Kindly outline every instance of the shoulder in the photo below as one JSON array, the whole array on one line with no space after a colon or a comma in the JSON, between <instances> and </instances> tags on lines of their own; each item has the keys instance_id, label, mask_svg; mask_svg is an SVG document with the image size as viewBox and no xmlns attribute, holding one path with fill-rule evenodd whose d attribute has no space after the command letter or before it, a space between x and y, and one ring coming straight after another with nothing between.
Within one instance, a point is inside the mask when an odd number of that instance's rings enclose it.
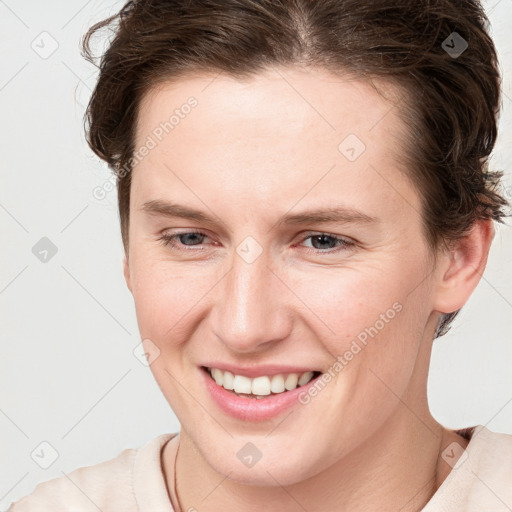
<instances>
[{"instance_id":1,"label":"shoulder","mask_svg":"<svg viewBox=\"0 0 512 512\"><path fill-rule=\"evenodd\" d=\"M469 443L432 499L422 511L427 512L458 512L462 509L466 512L506 512L512 510L512 435L493 432L481 425L458 431L458 433L467 439ZM450 453L459 448L450 446Z\"/></svg>"},{"instance_id":2,"label":"shoulder","mask_svg":"<svg viewBox=\"0 0 512 512\"><path fill-rule=\"evenodd\" d=\"M482 426L477 426L474 431L467 449L467 478L471 483L468 492L468 502L471 506L469 510L508 511L512 510L512 435L493 432Z\"/></svg>"},{"instance_id":3,"label":"shoulder","mask_svg":"<svg viewBox=\"0 0 512 512\"><path fill-rule=\"evenodd\" d=\"M473 449L468 453L476 466L475 469L479 469L488 471L489 464L495 474L501 472L508 474L512 478L512 435L508 434L493 432L482 426L475 427L470 439L470 443Z\"/></svg>"},{"instance_id":4,"label":"shoulder","mask_svg":"<svg viewBox=\"0 0 512 512\"><path fill-rule=\"evenodd\" d=\"M153 439L141 448L135 449L126 449L114 458L95 465L79 468L66 475L43 482L37 485L32 493L11 505L7 512L30 512L34 511L47 512L68 512L76 510L82 512L97 512L99 508L102 512L118 511L129 512L138 510L134 486L134 475L138 461L142 458L146 461L156 462L146 469L150 472L159 470L160 465L155 463L159 460L161 447L175 434L163 434Z\"/></svg>"}]
</instances>

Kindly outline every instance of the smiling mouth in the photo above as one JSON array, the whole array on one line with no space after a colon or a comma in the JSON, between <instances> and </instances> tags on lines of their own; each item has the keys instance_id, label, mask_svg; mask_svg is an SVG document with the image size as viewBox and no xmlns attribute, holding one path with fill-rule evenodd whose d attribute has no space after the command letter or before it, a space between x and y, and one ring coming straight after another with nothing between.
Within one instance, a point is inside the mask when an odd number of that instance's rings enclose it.
<instances>
[{"instance_id":1,"label":"smiling mouth","mask_svg":"<svg viewBox=\"0 0 512 512\"><path fill-rule=\"evenodd\" d=\"M321 375L321 371L309 371L302 373L285 373L268 376L263 375L253 378L241 375L234 374L228 371L221 370L217 368L201 367L218 385L238 396L246 398L263 399L273 395L282 394L307 384L312 380Z\"/></svg>"}]
</instances>

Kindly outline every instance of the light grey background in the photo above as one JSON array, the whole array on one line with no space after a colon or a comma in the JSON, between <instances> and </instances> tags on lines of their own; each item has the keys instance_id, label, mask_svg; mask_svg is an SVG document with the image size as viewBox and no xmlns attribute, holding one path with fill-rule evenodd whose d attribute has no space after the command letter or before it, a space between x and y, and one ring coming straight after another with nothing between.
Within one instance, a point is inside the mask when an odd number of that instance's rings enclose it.
<instances>
[{"instance_id":1,"label":"light grey background","mask_svg":"<svg viewBox=\"0 0 512 512\"><path fill-rule=\"evenodd\" d=\"M31 492L37 483L69 473L73 469L110 459L127 447L139 447L160 433L179 431L179 424L147 368L132 354L139 341L133 303L122 276L122 249L119 231L115 190L97 200L91 191L112 181L109 170L87 149L81 119L96 77L95 68L85 62L78 52L79 39L91 24L117 11L124 2L105 2L85 0L43 2L0 0L1 67L0 84L1 125L0 142L1 159L0 216L3 255L0 275L1 338L2 342L0 397L0 510L6 510L10 503ZM500 226L482 282L448 335L435 342L428 390L433 414L439 421L452 429L482 423L495 432L512 433L512 234L510 226ZM504 80L503 111L500 123L500 136L491 165L508 173L504 184L509 200L512 196L512 3L508 0L484 2L492 23L492 35L498 48ZM32 252L33 246L45 236L58 248L56 254L43 263ZM39 466L52 462L55 449L59 456L47 470Z\"/></svg>"}]
</instances>

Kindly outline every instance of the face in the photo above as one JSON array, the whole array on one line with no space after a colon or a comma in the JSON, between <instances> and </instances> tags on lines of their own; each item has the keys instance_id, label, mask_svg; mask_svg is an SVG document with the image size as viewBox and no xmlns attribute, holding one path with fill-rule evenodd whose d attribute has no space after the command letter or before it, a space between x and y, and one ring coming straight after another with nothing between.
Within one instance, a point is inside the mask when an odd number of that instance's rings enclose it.
<instances>
[{"instance_id":1,"label":"face","mask_svg":"<svg viewBox=\"0 0 512 512\"><path fill-rule=\"evenodd\" d=\"M124 276L134 297L139 327L152 361L151 370L182 426L182 433L211 467L237 481L266 485L289 484L309 478L365 446L403 411L397 396L414 402L426 384L421 376L429 362L424 349L435 328L434 299L437 279L422 230L420 196L398 165L397 142L404 129L395 109L368 84L321 71L282 67L243 81L221 75L190 76L161 86L144 96L137 128L136 148L148 147L133 171L130 208L129 249ZM250 457L261 460L251 466Z\"/></svg>"}]
</instances>

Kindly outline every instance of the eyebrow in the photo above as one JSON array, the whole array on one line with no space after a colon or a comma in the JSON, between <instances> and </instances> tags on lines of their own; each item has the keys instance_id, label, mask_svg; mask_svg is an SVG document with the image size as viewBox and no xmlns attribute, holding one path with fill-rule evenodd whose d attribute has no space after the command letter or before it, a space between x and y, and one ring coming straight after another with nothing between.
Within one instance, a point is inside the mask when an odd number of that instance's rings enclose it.
<instances>
[{"instance_id":1,"label":"eyebrow","mask_svg":"<svg viewBox=\"0 0 512 512\"><path fill-rule=\"evenodd\" d=\"M313 209L298 213L284 215L278 220L277 224L283 224L292 225L312 223L325 223L329 222L338 223L376 223L378 219L352 208L338 206L329 208ZM216 222L213 216L208 215L199 210L175 203L159 200L153 200L145 202L142 206L141 210L151 215L157 215L172 218L181 218L211 224Z\"/></svg>"}]
</instances>

